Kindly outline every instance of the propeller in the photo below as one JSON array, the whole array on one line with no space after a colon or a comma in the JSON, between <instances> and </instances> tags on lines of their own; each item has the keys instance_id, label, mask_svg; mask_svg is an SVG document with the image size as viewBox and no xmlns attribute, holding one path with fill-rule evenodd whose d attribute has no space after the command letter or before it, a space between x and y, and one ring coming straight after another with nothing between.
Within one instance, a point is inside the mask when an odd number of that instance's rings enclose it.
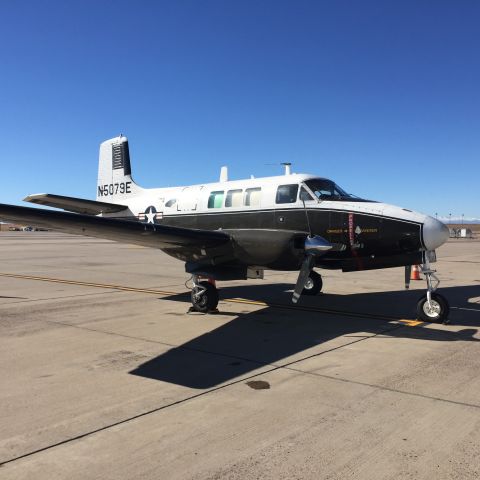
<instances>
[{"instance_id":1,"label":"propeller","mask_svg":"<svg viewBox=\"0 0 480 480\"><path fill-rule=\"evenodd\" d=\"M306 237L304 249L305 251L305 255L295 287L292 299L292 303L297 303L312 270L315 265L316 258L323 255L332 249L333 245L321 236L312 236L310 235Z\"/></svg>"},{"instance_id":2,"label":"propeller","mask_svg":"<svg viewBox=\"0 0 480 480\"><path fill-rule=\"evenodd\" d=\"M411 277L412 266L410 265L406 265L405 268L405 289L409 289Z\"/></svg>"}]
</instances>

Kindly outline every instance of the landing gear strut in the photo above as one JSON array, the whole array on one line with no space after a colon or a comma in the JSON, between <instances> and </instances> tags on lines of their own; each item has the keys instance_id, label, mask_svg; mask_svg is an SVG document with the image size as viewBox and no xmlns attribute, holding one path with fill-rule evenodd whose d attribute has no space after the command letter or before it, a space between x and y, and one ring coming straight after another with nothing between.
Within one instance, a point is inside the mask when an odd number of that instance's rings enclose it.
<instances>
[{"instance_id":1,"label":"landing gear strut","mask_svg":"<svg viewBox=\"0 0 480 480\"><path fill-rule=\"evenodd\" d=\"M193 287L191 293L192 310L203 313L215 312L219 299L218 291L213 281L199 281L199 277L194 274L192 278L193 282Z\"/></svg>"},{"instance_id":2,"label":"landing gear strut","mask_svg":"<svg viewBox=\"0 0 480 480\"><path fill-rule=\"evenodd\" d=\"M418 319L427 322L448 324L449 304L445 297L437 293L435 293L439 285L440 281L435 274L436 271L430 268L430 263L427 257L422 267L422 272L425 276L427 283L427 293L420 298L417 304L417 315Z\"/></svg>"}]
</instances>

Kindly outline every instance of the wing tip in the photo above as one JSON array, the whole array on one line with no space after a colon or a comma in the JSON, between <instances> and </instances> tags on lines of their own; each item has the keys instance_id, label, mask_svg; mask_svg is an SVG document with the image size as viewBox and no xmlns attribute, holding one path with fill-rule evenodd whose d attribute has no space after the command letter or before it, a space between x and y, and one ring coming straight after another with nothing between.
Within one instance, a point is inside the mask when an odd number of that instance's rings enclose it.
<instances>
[{"instance_id":1,"label":"wing tip","mask_svg":"<svg viewBox=\"0 0 480 480\"><path fill-rule=\"evenodd\" d=\"M46 193L38 193L34 194L30 194L25 197L22 201L34 203L35 201L35 200L47 197L49 195Z\"/></svg>"}]
</instances>

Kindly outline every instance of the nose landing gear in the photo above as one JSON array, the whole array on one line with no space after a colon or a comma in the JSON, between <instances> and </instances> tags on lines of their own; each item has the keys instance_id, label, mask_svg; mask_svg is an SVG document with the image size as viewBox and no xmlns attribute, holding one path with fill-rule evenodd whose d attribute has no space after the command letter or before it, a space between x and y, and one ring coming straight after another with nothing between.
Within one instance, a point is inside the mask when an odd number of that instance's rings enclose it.
<instances>
[{"instance_id":1,"label":"nose landing gear","mask_svg":"<svg viewBox=\"0 0 480 480\"><path fill-rule=\"evenodd\" d=\"M441 282L435 274L436 271L430 268L430 263L426 257L426 262L422 266L422 272L425 276L427 283L427 293L420 298L417 304L417 318L422 321L436 323L449 323L448 318L449 310L450 310L448 302L445 297L435 292Z\"/></svg>"}]
</instances>

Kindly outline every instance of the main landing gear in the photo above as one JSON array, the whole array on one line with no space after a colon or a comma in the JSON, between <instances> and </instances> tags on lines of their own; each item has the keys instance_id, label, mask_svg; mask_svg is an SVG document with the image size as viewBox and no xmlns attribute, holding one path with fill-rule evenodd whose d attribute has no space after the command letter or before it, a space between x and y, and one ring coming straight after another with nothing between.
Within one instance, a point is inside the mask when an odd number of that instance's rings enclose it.
<instances>
[{"instance_id":1,"label":"main landing gear","mask_svg":"<svg viewBox=\"0 0 480 480\"><path fill-rule=\"evenodd\" d=\"M215 281L211 279L200 281L200 277L194 274L192 278L193 282L193 287L191 293L192 310L203 313L216 312L219 299L218 291L215 285Z\"/></svg>"},{"instance_id":2,"label":"main landing gear","mask_svg":"<svg viewBox=\"0 0 480 480\"><path fill-rule=\"evenodd\" d=\"M427 258L425 263L422 267L422 272L425 276L427 283L427 293L420 298L417 304L417 318L422 321L436 323L449 323L448 318L449 310L450 310L448 302L445 297L437 293L436 292L440 281L435 274L436 271L430 268L430 263Z\"/></svg>"},{"instance_id":3,"label":"main landing gear","mask_svg":"<svg viewBox=\"0 0 480 480\"><path fill-rule=\"evenodd\" d=\"M191 299L192 305L191 310L203 313L212 313L217 312L217 307L219 300L218 290L217 290L214 279L197 275L193 275L192 278L193 286L191 292ZM302 295L306 295L313 296L318 294L322 290L323 283L321 275L312 270L310 272L303 288Z\"/></svg>"}]
</instances>

